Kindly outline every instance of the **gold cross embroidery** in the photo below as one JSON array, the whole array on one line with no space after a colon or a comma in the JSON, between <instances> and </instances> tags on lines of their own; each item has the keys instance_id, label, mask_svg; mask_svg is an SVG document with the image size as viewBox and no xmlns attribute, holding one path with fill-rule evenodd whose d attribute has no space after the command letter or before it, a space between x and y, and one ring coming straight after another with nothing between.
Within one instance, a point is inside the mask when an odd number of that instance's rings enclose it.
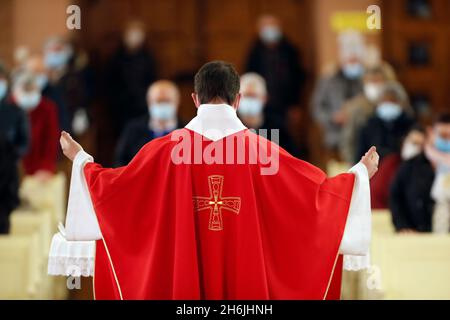
<instances>
[{"instance_id":1,"label":"gold cross embroidery","mask_svg":"<svg viewBox=\"0 0 450 320\"><path fill-rule=\"evenodd\" d=\"M212 175L208 177L209 187L209 197L196 196L193 197L193 203L194 211L197 212L208 209L210 210L209 230L218 231L223 230L222 213L222 209L228 210L233 212L239 214L241 203L241 197L222 197L222 191L223 187L224 177L219 175Z\"/></svg>"}]
</instances>

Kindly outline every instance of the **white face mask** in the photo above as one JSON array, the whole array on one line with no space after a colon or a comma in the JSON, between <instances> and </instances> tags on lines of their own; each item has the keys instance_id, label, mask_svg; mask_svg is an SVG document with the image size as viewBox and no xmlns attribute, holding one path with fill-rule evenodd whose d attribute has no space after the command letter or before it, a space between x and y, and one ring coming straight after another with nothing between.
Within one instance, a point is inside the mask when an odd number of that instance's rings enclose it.
<instances>
[{"instance_id":1,"label":"white face mask","mask_svg":"<svg viewBox=\"0 0 450 320\"><path fill-rule=\"evenodd\" d=\"M263 104L260 100L256 98L246 97L242 97L238 108L237 111L241 116L255 116L260 115L263 109Z\"/></svg>"},{"instance_id":2,"label":"white face mask","mask_svg":"<svg viewBox=\"0 0 450 320\"><path fill-rule=\"evenodd\" d=\"M281 39L282 35L280 28L273 26L267 26L262 28L260 32L260 36L261 40L265 43L271 44L276 43Z\"/></svg>"},{"instance_id":3,"label":"white face mask","mask_svg":"<svg viewBox=\"0 0 450 320\"><path fill-rule=\"evenodd\" d=\"M43 73L41 74L36 75L36 83L38 87L42 90L47 86L48 82L48 78L46 74Z\"/></svg>"},{"instance_id":4,"label":"white face mask","mask_svg":"<svg viewBox=\"0 0 450 320\"><path fill-rule=\"evenodd\" d=\"M174 104L168 103L155 103L150 106L149 110L151 119L157 120L161 120L165 121L175 119L176 115L176 108Z\"/></svg>"},{"instance_id":5,"label":"white face mask","mask_svg":"<svg viewBox=\"0 0 450 320\"><path fill-rule=\"evenodd\" d=\"M19 91L21 92L16 92L15 96L15 100L18 106L24 110L28 111L32 110L38 106L41 100L41 93L38 91L29 92Z\"/></svg>"},{"instance_id":6,"label":"white face mask","mask_svg":"<svg viewBox=\"0 0 450 320\"><path fill-rule=\"evenodd\" d=\"M360 63L347 63L342 67L342 71L346 78L353 80L361 78L364 72L364 68L362 64Z\"/></svg>"},{"instance_id":7,"label":"white face mask","mask_svg":"<svg viewBox=\"0 0 450 320\"><path fill-rule=\"evenodd\" d=\"M401 158L406 161L415 157L421 153L422 152L422 148L418 145L414 143L409 142L405 142L405 143L403 146L401 153Z\"/></svg>"},{"instance_id":8,"label":"white face mask","mask_svg":"<svg viewBox=\"0 0 450 320\"><path fill-rule=\"evenodd\" d=\"M380 97L383 89L383 85L380 84L368 83L364 85L364 92L369 101L374 102L376 102Z\"/></svg>"}]
</instances>

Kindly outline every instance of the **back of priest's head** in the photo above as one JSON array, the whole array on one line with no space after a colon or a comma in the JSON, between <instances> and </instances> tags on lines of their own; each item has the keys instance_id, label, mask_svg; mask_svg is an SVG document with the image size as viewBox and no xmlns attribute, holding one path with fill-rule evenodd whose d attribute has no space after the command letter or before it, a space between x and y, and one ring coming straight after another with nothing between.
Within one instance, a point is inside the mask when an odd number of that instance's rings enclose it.
<instances>
[{"instance_id":1,"label":"back of priest's head","mask_svg":"<svg viewBox=\"0 0 450 320\"><path fill-rule=\"evenodd\" d=\"M224 61L213 61L207 63L201 67L195 76L195 94L193 94L194 101L198 107L199 104L218 103L225 103L229 105L236 105L239 99L238 99L240 87L240 79L239 75L232 64Z\"/></svg>"}]
</instances>

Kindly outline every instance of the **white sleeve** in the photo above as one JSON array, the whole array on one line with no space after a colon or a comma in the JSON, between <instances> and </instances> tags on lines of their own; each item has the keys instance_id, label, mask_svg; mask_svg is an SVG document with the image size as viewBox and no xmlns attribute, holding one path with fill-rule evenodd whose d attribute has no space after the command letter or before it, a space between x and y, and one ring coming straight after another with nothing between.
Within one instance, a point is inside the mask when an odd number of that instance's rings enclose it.
<instances>
[{"instance_id":1,"label":"white sleeve","mask_svg":"<svg viewBox=\"0 0 450 320\"><path fill-rule=\"evenodd\" d=\"M362 163L359 163L348 171L355 174L355 181L348 215L343 237L340 248L340 253L344 255L344 270L360 270L370 267L369 249L371 240L371 212L369 179L367 169Z\"/></svg>"},{"instance_id":2,"label":"white sleeve","mask_svg":"<svg viewBox=\"0 0 450 320\"><path fill-rule=\"evenodd\" d=\"M65 227L67 240L75 241L98 240L102 238L96 215L93 206L89 191L84 174L84 167L86 163L93 162L93 158L84 151L80 151L76 156L73 162L68 204Z\"/></svg>"},{"instance_id":3,"label":"white sleeve","mask_svg":"<svg viewBox=\"0 0 450 320\"><path fill-rule=\"evenodd\" d=\"M55 234L52 239L49 256L48 267L48 275L81 276L92 276L94 273L95 249L95 240L103 239L102 237L84 174L84 167L86 163L94 161L92 157L84 151L80 151L76 156L73 162L65 229L61 224L59 227L59 233Z\"/></svg>"}]
</instances>

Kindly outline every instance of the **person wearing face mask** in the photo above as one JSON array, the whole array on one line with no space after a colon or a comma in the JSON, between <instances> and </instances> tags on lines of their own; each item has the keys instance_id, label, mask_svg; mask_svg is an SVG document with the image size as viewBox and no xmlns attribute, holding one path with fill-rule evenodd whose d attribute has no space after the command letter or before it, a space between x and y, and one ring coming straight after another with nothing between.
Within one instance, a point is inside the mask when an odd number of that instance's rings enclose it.
<instances>
[{"instance_id":1,"label":"person wearing face mask","mask_svg":"<svg viewBox=\"0 0 450 320\"><path fill-rule=\"evenodd\" d=\"M156 80L156 74L155 61L152 55L146 46L146 37L145 26L139 22L131 22L126 27L123 33L123 39L122 44L112 58L107 67L106 74L106 85L107 95L114 127L115 134L119 135L130 120L136 118L143 116L147 113L147 105L145 97L148 86Z\"/></svg>"},{"instance_id":2,"label":"person wearing face mask","mask_svg":"<svg viewBox=\"0 0 450 320\"><path fill-rule=\"evenodd\" d=\"M43 73L41 61L31 61L31 68L36 70L37 78L40 85L47 82L47 86L43 87L43 95L52 99L57 104L60 123L60 127L66 131L79 135L83 134L89 126L88 112L93 96L93 76L87 53L81 48L77 46L74 40L70 42L64 38L58 37L52 37L45 42L43 50L43 63L48 79L41 76Z\"/></svg>"},{"instance_id":3,"label":"person wearing face mask","mask_svg":"<svg viewBox=\"0 0 450 320\"><path fill-rule=\"evenodd\" d=\"M353 163L358 161L356 154L356 145L358 133L367 122L368 118L372 115L376 107L377 100L378 100L382 91L383 87L386 82L395 80L395 74L391 66L385 63L382 63L367 69L363 77L364 87L363 92L346 102L341 110L343 123L342 134L340 141L339 148L342 159L348 163Z\"/></svg>"},{"instance_id":4,"label":"person wearing face mask","mask_svg":"<svg viewBox=\"0 0 450 320\"><path fill-rule=\"evenodd\" d=\"M179 91L177 87L173 82L166 80L158 80L149 87L147 94L148 113L141 117L131 121L124 130L120 138L116 148L115 165L118 167L127 165L144 145L154 139L165 135L182 126L181 122L177 117L177 111L179 107Z\"/></svg>"},{"instance_id":5,"label":"person wearing face mask","mask_svg":"<svg viewBox=\"0 0 450 320\"><path fill-rule=\"evenodd\" d=\"M422 154L425 141L425 132L420 126L414 125L408 133L403 141L400 153L394 152L385 156L379 165L377 177L370 182L370 186L371 196L370 200L372 209L385 209L389 208L389 188L402 163L414 158ZM422 166L428 167L429 163L423 156L421 158L409 165L409 168L417 165L417 170L421 171Z\"/></svg>"},{"instance_id":6,"label":"person wearing face mask","mask_svg":"<svg viewBox=\"0 0 450 320\"><path fill-rule=\"evenodd\" d=\"M49 81L49 71L43 56L38 54L29 57L26 62L25 66L26 70L35 75L37 85L41 91L43 97L47 98L55 103L58 109L59 125L60 128L66 131L71 132L69 121L68 109L65 101L64 96L63 88Z\"/></svg>"},{"instance_id":7,"label":"person wearing face mask","mask_svg":"<svg viewBox=\"0 0 450 320\"><path fill-rule=\"evenodd\" d=\"M402 161L392 182L389 189L389 206L392 216L392 220L396 231L401 233L422 232L431 232L431 219L434 206L434 202L431 196L431 190L435 175L435 169L424 152L424 148L426 139L425 131L419 127L413 127L406 137L403 143L401 154Z\"/></svg>"},{"instance_id":8,"label":"person wearing face mask","mask_svg":"<svg viewBox=\"0 0 450 320\"><path fill-rule=\"evenodd\" d=\"M253 45L248 56L245 68L246 72L254 72L259 74L266 80L268 95L268 104L265 110L265 114L269 117L278 120L284 127L285 117L288 109L297 105L302 91L306 76L304 69L300 63L298 49L287 39L283 33L280 20L276 17L271 15L264 15L259 18L257 26L258 34L258 38Z\"/></svg>"},{"instance_id":9,"label":"person wearing face mask","mask_svg":"<svg viewBox=\"0 0 450 320\"><path fill-rule=\"evenodd\" d=\"M18 162L22 156L26 153L29 145L29 126L27 117L24 111L20 109L13 103L9 97L9 88L8 73L5 67L0 62L0 178L0 234L5 234L9 232L9 218L10 214L19 204L19 197L18 193L19 187L19 181Z\"/></svg>"},{"instance_id":10,"label":"person wearing face mask","mask_svg":"<svg viewBox=\"0 0 450 320\"><path fill-rule=\"evenodd\" d=\"M256 133L262 134L257 130L262 129L267 129L267 138L270 138L271 129L278 129L279 139L278 144L294 156L299 157L304 155L295 145L290 137L284 128L277 125L280 123L274 123L264 113L268 99L265 79L257 73L246 73L240 77L240 92L242 96L237 111L239 117L246 127L256 130Z\"/></svg>"},{"instance_id":11,"label":"person wearing face mask","mask_svg":"<svg viewBox=\"0 0 450 320\"><path fill-rule=\"evenodd\" d=\"M29 175L33 175L42 180L46 180L55 173L58 153L57 144L59 133L57 107L52 101L42 96L36 77L30 73L21 73L14 81L12 93L12 99L17 106L26 112L31 128L31 142L30 147L23 159L23 166L25 174Z\"/></svg>"},{"instance_id":12,"label":"person wearing face mask","mask_svg":"<svg viewBox=\"0 0 450 320\"><path fill-rule=\"evenodd\" d=\"M319 80L313 93L311 104L311 110L313 117L321 128L324 135L324 146L329 152L329 157L338 157L338 152L341 134L344 123L341 111L345 103L363 92L363 84L362 79L365 71L363 60L365 49L364 39L360 33L351 31L341 34L338 38L338 49L340 62L340 66L333 73L325 75Z\"/></svg>"},{"instance_id":13,"label":"person wearing face mask","mask_svg":"<svg viewBox=\"0 0 450 320\"><path fill-rule=\"evenodd\" d=\"M364 147L368 145L375 145L379 151L381 161L386 156L392 153L400 154L402 138L406 135L414 123L413 113L409 103L409 99L402 85L394 80L385 84L378 100L374 114L368 120L366 124L360 131L357 144L358 146L357 158L363 155Z\"/></svg>"},{"instance_id":14,"label":"person wearing face mask","mask_svg":"<svg viewBox=\"0 0 450 320\"><path fill-rule=\"evenodd\" d=\"M436 203L433 213L432 222L432 231L435 233L446 233L450 232L450 113L442 113L437 116L433 128L428 132L429 138L425 147L425 154L432 163L436 170L436 174L431 191L431 195Z\"/></svg>"}]
</instances>

